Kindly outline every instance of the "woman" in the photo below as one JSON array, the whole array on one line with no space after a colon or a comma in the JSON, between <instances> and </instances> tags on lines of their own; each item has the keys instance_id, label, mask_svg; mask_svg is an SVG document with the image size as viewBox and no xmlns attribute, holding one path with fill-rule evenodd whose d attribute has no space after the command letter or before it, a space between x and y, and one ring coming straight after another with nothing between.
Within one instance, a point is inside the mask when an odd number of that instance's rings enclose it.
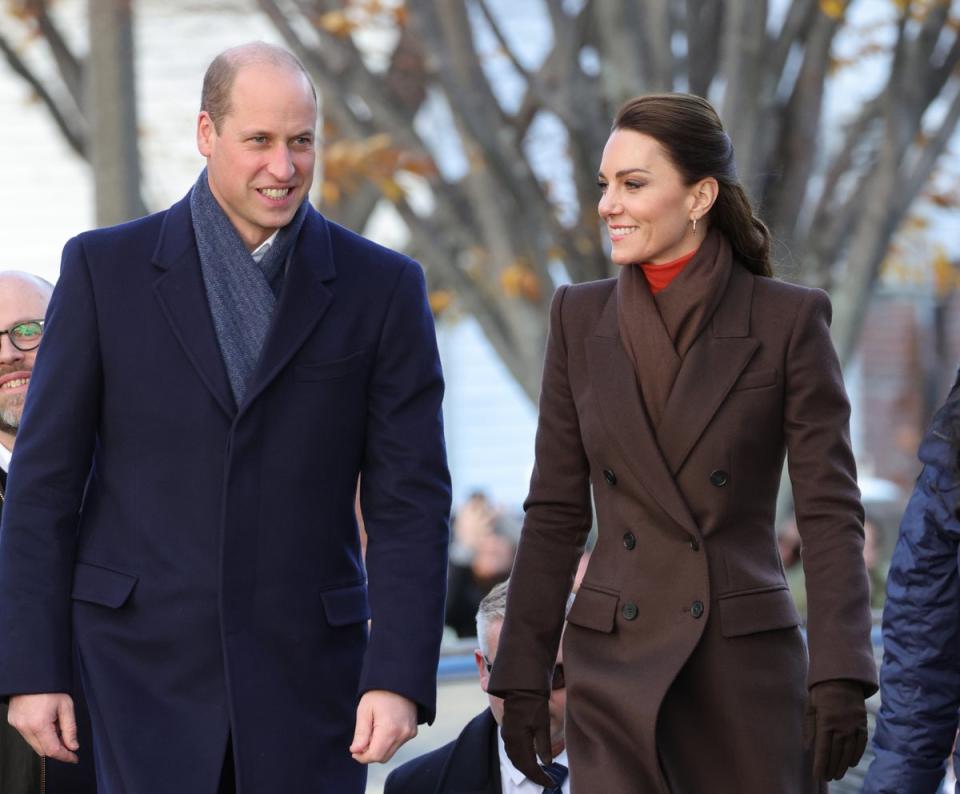
<instances>
[{"instance_id":1,"label":"woman","mask_svg":"<svg viewBox=\"0 0 960 794\"><path fill-rule=\"evenodd\" d=\"M769 232L754 214L736 178L732 147L712 106L698 97L672 94L639 97L621 108L602 156L599 211L610 237L619 278L560 288L553 301L541 396L536 460L491 693L506 697L503 738L513 761L537 783L548 783L533 757L543 728L550 670L563 624L563 606L591 521L591 489L600 536L570 615L563 645L568 693L567 734L573 791L577 794L659 793L810 794L857 762L866 739L864 698L877 688L871 647L867 579L862 559L863 518L848 435L849 408L829 333L830 305L825 293L772 279ZM794 491L809 591L809 662L777 551L773 518L785 450Z\"/></svg>"}]
</instances>

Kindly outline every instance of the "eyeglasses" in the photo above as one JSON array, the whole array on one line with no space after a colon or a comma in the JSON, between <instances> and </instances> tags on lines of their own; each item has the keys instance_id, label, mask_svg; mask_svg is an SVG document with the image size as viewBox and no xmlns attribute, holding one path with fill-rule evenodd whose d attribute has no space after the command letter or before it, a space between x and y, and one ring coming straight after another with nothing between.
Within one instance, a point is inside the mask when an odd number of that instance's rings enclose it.
<instances>
[{"instance_id":1,"label":"eyeglasses","mask_svg":"<svg viewBox=\"0 0 960 794\"><path fill-rule=\"evenodd\" d=\"M15 348L23 352L31 351L39 346L43 332L45 320L32 320L18 323L8 329L0 331L0 338L4 335L8 335L11 342Z\"/></svg>"},{"instance_id":2,"label":"eyeglasses","mask_svg":"<svg viewBox=\"0 0 960 794\"><path fill-rule=\"evenodd\" d=\"M555 664L552 676L551 685L551 690L557 690L565 688L565 682L564 667L562 662ZM492 672L493 664L486 656L483 656L483 660L488 673Z\"/></svg>"}]
</instances>

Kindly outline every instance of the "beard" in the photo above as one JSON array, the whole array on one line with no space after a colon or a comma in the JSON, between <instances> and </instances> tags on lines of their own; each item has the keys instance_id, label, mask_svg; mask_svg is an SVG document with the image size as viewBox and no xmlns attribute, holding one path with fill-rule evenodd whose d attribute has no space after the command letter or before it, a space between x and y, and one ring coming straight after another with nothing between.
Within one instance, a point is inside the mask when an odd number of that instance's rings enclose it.
<instances>
[{"instance_id":1,"label":"beard","mask_svg":"<svg viewBox=\"0 0 960 794\"><path fill-rule=\"evenodd\" d=\"M0 432L15 435L20 425L25 398L25 393L5 395L0 387ZM8 373L5 371L0 371L0 377ZM16 370L22 370L26 367L20 366Z\"/></svg>"},{"instance_id":2,"label":"beard","mask_svg":"<svg viewBox=\"0 0 960 794\"><path fill-rule=\"evenodd\" d=\"M4 400L0 405L0 432L4 432L15 436L19 427L24 403L23 395L16 395L8 400Z\"/></svg>"}]
</instances>

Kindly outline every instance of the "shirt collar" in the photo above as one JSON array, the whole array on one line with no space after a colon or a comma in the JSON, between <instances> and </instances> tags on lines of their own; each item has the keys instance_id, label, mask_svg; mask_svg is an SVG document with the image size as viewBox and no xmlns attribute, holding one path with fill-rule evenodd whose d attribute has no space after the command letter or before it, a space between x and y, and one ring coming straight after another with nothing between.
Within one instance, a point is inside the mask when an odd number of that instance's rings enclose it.
<instances>
[{"instance_id":1,"label":"shirt collar","mask_svg":"<svg viewBox=\"0 0 960 794\"><path fill-rule=\"evenodd\" d=\"M8 472L9 470L12 453L12 451L7 449L1 442L0 445L0 467L4 472Z\"/></svg>"},{"instance_id":2,"label":"shirt collar","mask_svg":"<svg viewBox=\"0 0 960 794\"><path fill-rule=\"evenodd\" d=\"M505 746L498 726L497 734L499 758L501 771L507 771L510 780L514 787L519 787L527 778L525 774L517 769L512 763L507 755ZM554 758L554 762L560 763L569 768L566 747L559 755ZM565 781L563 785L563 790L567 792L569 784Z\"/></svg>"},{"instance_id":3,"label":"shirt collar","mask_svg":"<svg viewBox=\"0 0 960 794\"><path fill-rule=\"evenodd\" d=\"M272 245L279 231L279 228L268 238L255 249L251 253L251 255L258 264Z\"/></svg>"}]
</instances>

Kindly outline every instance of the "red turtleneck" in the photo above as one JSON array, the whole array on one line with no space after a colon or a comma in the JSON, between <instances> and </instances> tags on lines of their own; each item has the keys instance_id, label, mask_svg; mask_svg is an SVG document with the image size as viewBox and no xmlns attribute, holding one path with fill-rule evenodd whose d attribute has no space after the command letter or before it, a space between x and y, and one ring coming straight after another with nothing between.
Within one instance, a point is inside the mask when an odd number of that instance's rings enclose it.
<instances>
[{"instance_id":1,"label":"red turtleneck","mask_svg":"<svg viewBox=\"0 0 960 794\"><path fill-rule=\"evenodd\" d=\"M646 278L652 294L656 294L665 289L693 258L698 249L694 250L672 261L663 264L641 263L641 267Z\"/></svg>"}]
</instances>

